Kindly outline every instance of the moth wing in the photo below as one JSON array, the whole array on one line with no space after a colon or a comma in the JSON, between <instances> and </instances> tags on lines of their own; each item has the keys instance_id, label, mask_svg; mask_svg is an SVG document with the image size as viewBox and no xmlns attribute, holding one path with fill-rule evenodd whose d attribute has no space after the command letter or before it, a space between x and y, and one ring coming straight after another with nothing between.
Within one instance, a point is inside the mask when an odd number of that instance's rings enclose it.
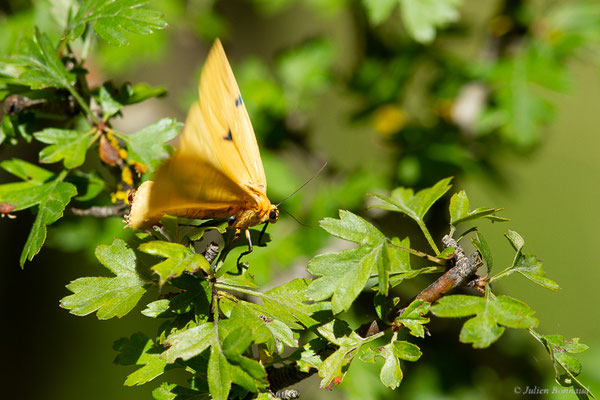
<instances>
[{"instance_id":1,"label":"moth wing","mask_svg":"<svg viewBox=\"0 0 600 400\"><path fill-rule=\"evenodd\" d=\"M202 219L217 218L224 218L235 214L239 210L247 208L248 204L256 202L247 192L223 173L205 160L180 154L176 154L159 168L153 182L146 182L137 190L129 217L129 225L135 228L150 225L157 222L163 214L167 214L181 217Z\"/></svg>"},{"instance_id":2,"label":"moth wing","mask_svg":"<svg viewBox=\"0 0 600 400\"><path fill-rule=\"evenodd\" d=\"M266 179L255 135L246 109L242 102L240 92L220 41L216 40L211 49L203 68L199 86L199 102L192 106L185 125L180 150L184 154L205 159L223 172L242 187L251 186L258 188L261 192L266 193Z\"/></svg>"}]
</instances>

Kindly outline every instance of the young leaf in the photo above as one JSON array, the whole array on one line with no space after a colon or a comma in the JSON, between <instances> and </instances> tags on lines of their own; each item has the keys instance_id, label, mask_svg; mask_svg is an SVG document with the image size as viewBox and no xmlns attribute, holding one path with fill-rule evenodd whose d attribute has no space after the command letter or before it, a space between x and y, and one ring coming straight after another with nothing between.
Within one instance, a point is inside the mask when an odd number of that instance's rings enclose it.
<instances>
[{"instance_id":1,"label":"young leaf","mask_svg":"<svg viewBox=\"0 0 600 400\"><path fill-rule=\"evenodd\" d=\"M424 338L424 334L425 330L423 325L429 323L430 319L424 317L429 311L430 307L430 303L419 299L413 301L410 305L405 308L402 314L395 319L394 323L403 325L409 329L411 335L418 337Z\"/></svg>"},{"instance_id":2,"label":"young leaf","mask_svg":"<svg viewBox=\"0 0 600 400\"><path fill-rule=\"evenodd\" d=\"M338 320L334 320L329 323L318 328L318 332L329 341L340 347L322 362L319 367L319 375L322 379L320 385L321 388L329 387L332 383L339 384L342 380L347 370L347 366L352 360L357 353L361 346L382 336L384 333L380 332L367 338L363 338L351 330L345 322Z\"/></svg>"},{"instance_id":3,"label":"young leaf","mask_svg":"<svg viewBox=\"0 0 600 400\"><path fill-rule=\"evenodd\" d=\"M124 30L139 34L151 34L154 30L167 28L167 24L160 12L141 7L146 4L148 0L86 0L79 7L78 11L70 21L66 31L65 39L73 41L83 34L86 24L93 24L93 28L99 36L111 44L120 46L129 44L123 33Z\"/></svg>"},{"instance_id":4,"label":"young leaf","mask_svg":"<svg viewBox=\"0 0 600 400\"><path fill-rule=\"evenodd\" d=\"M463 0L421 0L417 1L411 0L399 0L402 8L401 10L402 20L409 34L417 41L423 43L429 43L434 40L436 33L436 28L440 28L457 21L459 17L459 13L458 8Z\"/></svg>"},{"instance_id":5,"label":"young leaf","mask_svg":"<svg viewBox=\"0 0 600 400\"><path fill-rule=\"evenodd\" d=\"M140 163L147 167L149 172L153 172L169 154L167 147L164 143L174 138L178 133L182 126L182 124L171 118L163 118L157 122L131 135L118 135L127 145L128 154L130 159Z\"/></svg>"},{"instance_id":6,"label":"young leaf","mask_svg":"<svg viewBox=\"0 0 600 400\"><path fill-rule=\"evenodd\" d=\"M53 163L63 160L64 166L69 169L77 167L83 164L87 150L92 143L92 131L86 132L72 130L48 128L33 134L38 141L51 145L44 148L40 153L40 162L45 163Z\"/></svg>"},{"instance_id":7,"label":"young leaf","mask_svg":"<svg viewBox=\"0 0 600 400\"><path fill-rule=\"evenodd\" d=\"M477 231L476 238L471 239L474 246L480 254L485 262L487 270L488 277L493 266L493 258L487 242L481 233Z\"/></svg>"},{"instance_id":8,"label":"young leaf","mask_svg":"<svg viewBox=\"0 0 600 400\"><path fill-rule=\"evenodd\" d=\"M588 346L579 342L579 338L575 338L568 340L563 335L543 335L541 337L547 349L555 362L562 366L566 371L575 376L579 375L581 371L581 365L578 360L568 354L573 354L582 352L588 349Z\"/></svg>"},{"instance_id":9,"label":"young leaf","mask_svg":"<svg viewBox=\"0 0 600 400\"><path fill-rule=\"evenodd\" d=\"M372 207L403 213L420 224L423 224L423 218L432 205L450 189L449 181L453 178L445 178L434 185L433 187L424 189L415 194L412 189L400 187L393 190L390 197L373 194L369 195L382 201L384 203Z\"/></svg>"},{"instance_id":10,"label":"young leaf","mask_svg":"<svg viewBox=\"0 0 600 400\"><path fill-rule=\"evenodd\" d=\"M490 280L490 282L507 276L515 272L519 273L535 283L552 290L556 290L560 289L559 285L551 279L545 277L545 272L540 261L533 254L524 254L522 251L525 243L524 240L517 232L509 230L505 235L513 247L516 251L515 257L512 265L494 276Z\"/></svg>"},{"instance_id":11,"label":"young leaf","mask_svg":"<svg viewBox=\"0 0 600 400\"><path fill-rule=\"evenodd\" d=\"M137 333L128 338L122 338L116 341L113 346L114 350L119 352L114 361L114 363L121 365L142 365L143 367L130 374L127 378L124 384L127 386L140 385L150 381L163 373L167 365L167 361L160 357L160 350L151 339L141 333Z\"/></svg>"},{"instance_id":12,"label":"young leaf","mask_svg":"<svg viewBox=\"0 0 600 400\"><path fill-rule=\"evenodd\" d=\"M308 271L319 278L313 281L308 288L308 296L315 301L319 301L331 298L332 312L336 314L348 309L354 300L364 288L373 270L384 272L384 276L380 276L379 289L380 293L387 293L388 285L387 275L391 267L389 255L382 256L380 252L387 252L388 243L384 235L371 224L348 211L340 210L340 219L325 218L320 225L331 234L346 240L359 244L359 246L351 249L333 253L318 255L309 262Z\"/></svg>"},{"instance_id":13,"label":"young leaf","mask_svg":"<svg viewBox=\"0 0 600 400\"><path fill-rule=\"evenodd\" d=\"M380 381L386 386L392 389L396 389L400 384L403 378L403 373L401 369L400 360L417 361L422 354L418 346L405 341L397 341L395 334L389 344L378 348L368 348L366 352L361 355L360 359L365 362L375 363L376 357L383 357L385 361L380 372Z\"/></svg>"},{"instance_id":14,"label":"young leaf","mask_svg":"<svg viewBox=\"0 0 600 400\"><path fill-rule=\"evenodd\" d=\"M469 211L469 200L465 191L463 190L453 195L450 202L450 207L451 225L458 226L459 224L481 218L487 218L495 222L504 221L508 221L508 219L496 216L496 213L502 210L497 208L478 208L472 211Z\"/></svg>"},{"instance_id":15,"label":"young leaf","mask_svg":"<svg viewBox=\"0 0 600 400\"><path fill-rule=\"evenodd\" d=\"M84 277L71 282L67 287L74 294L64 297L61 301L60 305L75 315L84 316L96 311L98 319L102 320L117 317L122 317L131 311L145 292L145 286L150 283L140 275L136 269L136 255L121 239L115 239L111 245L101 245L96 248L96 256L101 263L115 275L115 277Z\"/></svg>"},{"instance_id":16,"label":"young leaf","mask_svg":"<svg viewBox=\"0 0 600 400\"><path fill-rule=\"evenodd\" d=\"M208 274L211 268L208 262L202 255L195 253L188 248L180 244L161 241L153 241L141 244L138 249L143 252L149 254L166 258L167 259L155 265L151 268L155 273L159 275L159 284L161 287L168 281L181 275L185 272L193 273L201 269Z\"/></svg>"},{"instance_id":17,"label":"young leaf","mask_svg":"<svg viewBox=\"0 0 600 400\"><path fill-rule=\"evenodd\" d=\"M474 348L483 348L487 347L498 339L504 331L504 326L523 329L531 328L537 326L538 322L537 318L533 317L534 311L525 303L507 296L495 296L488 290L485 297L480 297L461 295L453 295L444 297L431 307L431 312L438 317L464 317L474 315L476 316L465 322L460 334L460 341L464 343L472 343Z\"/></svg>"},{"instance_id":18,"label":"young leaf","mask_svg":"<svg viewBox=\"0 0 600 400\"><path fill-rule=\"evenodd\" d=\"M56 49L52 44L48 36L42 33L36 28L32 42L26 42L26 53L14 56L13 59L25 69L18 77L19 82L34 89L41 89L49 86L62 88L73 90L72 86L75 80L75 75L67 71L57 54Z\"/></svg>"}]
</instances>

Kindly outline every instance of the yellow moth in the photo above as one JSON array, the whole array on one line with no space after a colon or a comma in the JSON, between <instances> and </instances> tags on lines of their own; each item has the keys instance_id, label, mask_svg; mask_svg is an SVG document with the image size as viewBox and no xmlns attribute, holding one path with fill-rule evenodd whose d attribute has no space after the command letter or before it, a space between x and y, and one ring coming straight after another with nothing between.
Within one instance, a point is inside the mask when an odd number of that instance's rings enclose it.
<instances>
[{"instance_id":1,"label":"yellow moth","mask_svg":"<svg viewBox=\"0 0 600 400\"><path fill-rule=\"evenodd\" d=\"M267 185L263 166L253 129L232 71L220 41L216 40L210 51L202 71L199 86L199 101L193 104L188 114L183 130L180 146L176 153L159 168L152 181L146 181L137 189L128 219L130 227L139 228L155 225L163 214L197 219L229 218L230 226L240 230L244 229L252 250L248 227L268 222L277 222L279 209L271 203L266 194Z\"/></svg>"}]
</instances>

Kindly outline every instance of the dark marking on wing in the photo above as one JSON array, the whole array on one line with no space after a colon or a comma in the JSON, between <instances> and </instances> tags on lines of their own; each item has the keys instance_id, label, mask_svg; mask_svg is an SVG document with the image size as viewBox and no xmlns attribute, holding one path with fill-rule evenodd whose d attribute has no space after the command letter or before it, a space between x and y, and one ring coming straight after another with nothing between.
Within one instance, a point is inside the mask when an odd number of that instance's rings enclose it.
<instances>
[{"instance_id":1,"label":"dark marking on wing","mask_svg":"<svg viewBox=\"0 0 600 400\"><path fill-rule=\"evenodd\" d=\"M239 95L237 99L235 101L235 105L238 106L242 105L243 103L241 95Z\"/></svg>"},{"instance_id":2,"label":"dark marking on wing","mask_svg":"<svg viewBox=\"0 0 600 400\"><path fill-rule=\"evenodd\" d=\"M232 141L232 134L231 129L228 129L228 133L224 138L225 140Z\"/></svg>"}]
</instances>

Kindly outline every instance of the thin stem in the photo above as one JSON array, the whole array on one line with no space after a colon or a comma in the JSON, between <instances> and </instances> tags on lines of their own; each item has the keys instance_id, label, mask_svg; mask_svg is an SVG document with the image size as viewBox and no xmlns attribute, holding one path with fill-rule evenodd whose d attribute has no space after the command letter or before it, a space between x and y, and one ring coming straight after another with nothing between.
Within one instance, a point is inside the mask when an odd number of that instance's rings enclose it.
<instances>
[{"instance_id":1,"label":"thin stem","mask_svg":"<svg viewBox=\"0 0 600 400\"><path fill-rule=\"evenodd\" d=\"M235 291L239 293L247 294L250 295L262 298L266 296L263 293L254 291L249 289L241 288L243 287L231 286L226 284L220 283L215 283L214 286L216 288Z\"/></svg>"},{"instance_id":2,"label":"thin stem","mask_svg":"<svg viewBox=\"0 0 600 400\"><path fill-rule=\"evenodd\" d=\"M418 224L426 238L436 255L440 255L440 252L433 239L430 233L425 225L422 221L418 221Z\"/></svg>"},{"instance_id":3,"label":"thin stem","mask_svg":"<svg viewBox=\"0 0 600 400\"><path fill-rule=\"evenodd\" d=\"M410 254L423 258L438 264L443 265L447 264L447 260L432 256L426 253L410 248L405 247L403 246L397 245L388 240L387 244L392 247L408 252Z\"/></svg>"},{"instance_id":4,"label":"thin stem","mask_svg":"<svg viewBox=\"0 0 600 400\"><path fill-rule=\"evenodd\" d=\"M66 88L70 93L77 101L81 107L85 112L92 120L95 124L99 124L99 121L88 106L86 102L84 100L74 88L67 84Z\"/></svg>"},{"instance_id":5,"label":"thin stem","mask_svg":"<svg viewBox=\"0 0 600 400\"><path fill-rule=\"evenodd\" d=\"M511 266L509 267L508 267L504 270L498 273L489 279L489 283L490 283L495 280L499 279L505 276L512 274L514 271L513 267Z\"/></svg>"}]
</instances>

